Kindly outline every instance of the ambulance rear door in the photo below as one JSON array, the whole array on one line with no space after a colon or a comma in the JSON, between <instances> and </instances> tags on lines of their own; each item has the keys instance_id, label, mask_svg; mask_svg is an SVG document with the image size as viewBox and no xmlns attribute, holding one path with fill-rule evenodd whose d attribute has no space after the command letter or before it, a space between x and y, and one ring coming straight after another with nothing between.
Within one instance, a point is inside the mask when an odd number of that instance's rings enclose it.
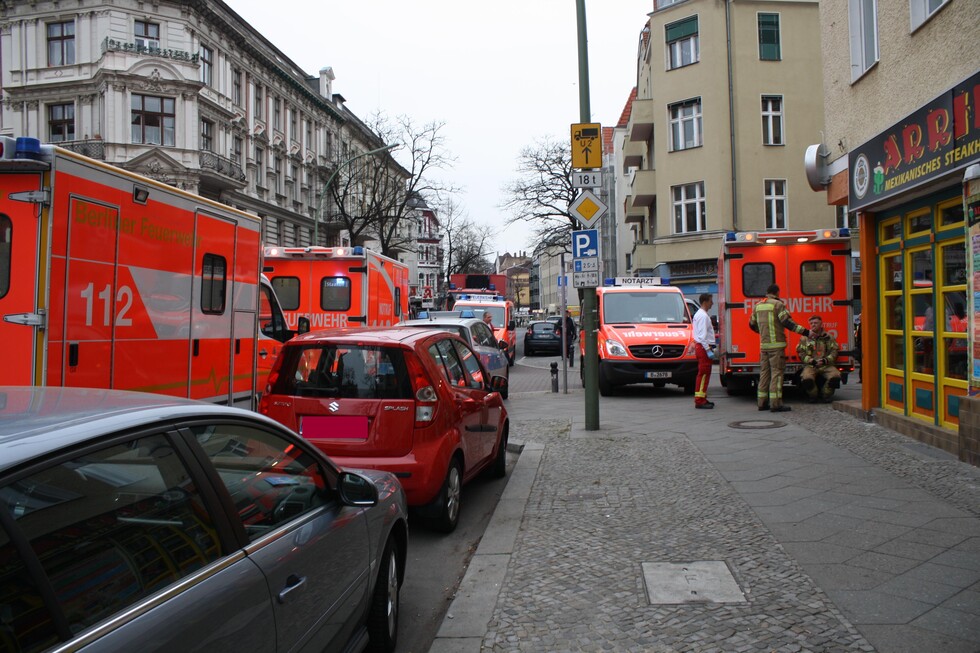
<instances>
[{"instance_id":1,"label":"ambulance rear door","mask_svg":"<svg viewBox=\"0 0 980 653\"><path fill-rule=\"evenodd\" d=\"M34 163L35 170L18 169L8 172L6 161L0 169L0 317L0 342L3 342L4 363L0 371L0 385L40 385L43 381L43 332L40 328L46 319L39 309L46 302L39 284L46 282L45 258L48 212L44 211L38 194L44 181L43 174L48 164Z\"/></svg>"}]
</instances>

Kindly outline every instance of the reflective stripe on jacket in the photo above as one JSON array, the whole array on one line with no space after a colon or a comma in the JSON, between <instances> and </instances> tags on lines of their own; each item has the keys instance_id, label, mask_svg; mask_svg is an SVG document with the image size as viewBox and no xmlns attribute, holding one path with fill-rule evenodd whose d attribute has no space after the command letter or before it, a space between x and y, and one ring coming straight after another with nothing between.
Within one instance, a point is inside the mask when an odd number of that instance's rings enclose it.
<instances>
[{"instance_id":1,"label":"reflective stripe on jacket","mask_svg":"<svg viewBox=\"0 0 980 653\"><path fill-rule=\"evenodd\" d=\"M808 329L796 324L784 304L779 298L772 295L767 295L766 299L760 302L754 307L749 323L750 328L760 334L760 347L764 350L784 349L787 343L784 329L789 329L800 334L808 333Z\"/></svg>"}]
</instances>

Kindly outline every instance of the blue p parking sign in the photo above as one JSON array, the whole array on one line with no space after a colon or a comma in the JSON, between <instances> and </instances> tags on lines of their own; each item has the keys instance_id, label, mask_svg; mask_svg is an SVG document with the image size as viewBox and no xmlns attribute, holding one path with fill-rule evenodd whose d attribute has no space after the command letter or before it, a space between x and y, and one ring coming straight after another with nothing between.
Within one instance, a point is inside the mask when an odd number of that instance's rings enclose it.
<instances>
[{"instance_id":1,"label":"blue p parking sign","mask_svg":"<svg viewBox=\"0 0 980 653\"><path fill-rule=\"evenodd\" d=\"M599 253L598 246L599 239L597 229L590 229L586 230L572 231L572 248L573 258L577 259L588 258L598 258Z\"/></svg>"}]
</instances>

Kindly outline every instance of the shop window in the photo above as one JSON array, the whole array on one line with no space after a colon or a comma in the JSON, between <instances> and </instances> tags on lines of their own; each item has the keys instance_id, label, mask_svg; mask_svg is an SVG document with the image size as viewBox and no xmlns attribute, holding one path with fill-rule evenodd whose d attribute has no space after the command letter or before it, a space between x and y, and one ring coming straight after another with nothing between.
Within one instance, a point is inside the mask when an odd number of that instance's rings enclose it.
<instances>
[{"instance_id":1,"label":"shop window","mask_svg":"<svg viewBox=\"0 0 980 653\"><path fill-rule=\"evenodd\" d=\"M938 224L940 228L944 228L952 226L962 226L964 219L964 215L962 202L958 196L953 202L939 206L939 219Z\"/></svg>"},{"instance_id":2,"label":"shop window","mask_svg":"<svg viewBox=\"0 0 980 653\"><path fill-rule=\"evenodd\" d=\"M952 379L967 380L968 359L967 361L967 338L947 338L944 353L945 376Z\"/></svg>"},{"instance_id":3,"label":"shop window","mask_svg":"<svg viewBox=\"0 0 980 653\"><path fill-rule=\"evenodd\" d=\"M968 321L966 313L966 298L965 291L955 290L943 292L944 328L949 332L964 333L967 331Z\"/></svg>"},{"instance_id":4,"label":"shop window","mask_svg":"<svg viewBox=\"0 0 980 653\"><path fill-rule=\"evenodd\" d=\"M949 285L958 285L965 284L967 279L966 260L965 242L962 241L948 245L942 247L940 255L942 260L943 280L944 284Z\"/></svg>"},{"instance_id":5,"label":"shop window","mask_svg":"<svg viewBox=\"0 0 980 653\"><path fill-rule=\"evenodd\" d=\"M933 302L933 298L931 293L920 293L912 295L911 301L914 309L913 330L920 332L931 332L935 330L935 312Z\"/></svg>"},{"instance_id":6,"label":"shop window","mask_svg":"<svg viewBox=\"0 0 980 653\"><path fill-rule=\"evenodd\" d=\"M896 217L882 222L880 226L880 235L879 239L881 244L900 240L902 236L902 226L898 218Z\"/></svg>"},{"instance_id":7,"label":"shop window","mask_svg":"<svg viewBox=\"0 0 980 653\"><path fill-rule=\"evenodd\" d=\"M925 249L910 253L909 258L909 262L912 278L912 285L913 289L930 288L934 285L933 264L933 255L931 249Z\"/></svg>"},{"instance_id":8,"label":"shop window","mask_svg":"<svg viewBox=\"0 0 980 653\"><path fill-rule=\"evenodd\" d=\"M908 230L909 237L922 233L926 233L931 231L933 222L931 212L928 208L921 211L907 216Z\"/></svg>"},{"instance_id":9,"label":"shop window","mask_svg":"<svg viewBox=\"0 0 980 653\"><path fill-rule=\"evenodd\" d=\"M884 257L883 262L883 282L885 291L894 291L903 289L903 273L900 256L896 254Z\"/></svg>"},{"instance_id":10,"label":"shop window","mask_svg":"<svg viewBox=\"0 0 980 653\"><path fill-rule=\"evenodd\" d=\"M320 305L322 310L329 311L345 311L349 309L351 304L351 282L349 278L343 277L325 277L321 281Z\"/></svg>"},{"instance_id":11,"label":"shop window","mask_svg":"<svg viewBox=\"0 0 980 653\"><path fill-rule=\"evenodd\" d=\"M801 268L801 290L804 295L828 295L833 293L833 264L829 261L807 261L802 263Z\"/></svg>"},{"instance_id":12,"label":"shop window","mask_svg":"<svg viewBox=\"0 0 980 653\"><path fill-rule=\"evenodd\" d=\"M765 297L769 286L774 283L774 266L770 263L754 263L752 264L745 264L742 269L742 279L743 295L747 297Z\"/></svg>"},{"instance_id":13,"label":"shop window","mask_svg":"<svg viewBox=\"0 0 980 653\"><path fill-rule=\"evenodd\" d=\"M924 336L915 338L913 342L913 372L925 374L934 374L934 338Z\"/></svg>"},{"instance_id":14,"label":"shop window","mask_svg":"<svg viewBox=\"0 0 980 653\"><path fill-rule=\"evenodd\" d=\"M298 310L300 303L300 280L296 277L275 277L270 281L283 310Z\"/></svg>"},{"instance_id":15,"label":"shop window","mask_svg":"<svg viewBox=\"0 0 980 653\"><path fill-rule=\"evenodd\" d=\"M905 370L904 340L902 336L890 335L886 337L886 344L885 361L886 367L898 370Z\"/></svg>"},{"instance_id":16,"label":"shop window","mask_svg":"<svg viewBox=\"0 0 980 653\"><path fill-rule=\"evenodd\" d=\"M885 313L883 316L883 321L886 329L901 331L903 329L904 313L904 299L901 295L885 296Z\"/></svg>"}]
</instances>

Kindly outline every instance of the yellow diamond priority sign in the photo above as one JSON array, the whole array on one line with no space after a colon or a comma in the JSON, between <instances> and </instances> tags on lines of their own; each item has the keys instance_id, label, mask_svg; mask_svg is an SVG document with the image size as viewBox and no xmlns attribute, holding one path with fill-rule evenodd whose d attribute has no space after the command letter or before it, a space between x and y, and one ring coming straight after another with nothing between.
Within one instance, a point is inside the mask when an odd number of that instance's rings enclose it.
<instances>
[{"instance_id":1,"label":"yellow diamond priority sign","mask_svg":"<svg viewBox=\"0 0 980 653\"><path fill-rule=\"evenodd\" d=\"M588 190L583 190L577 198L573 201L569 207L569 212L586 228L592 228L595 223L607 212L608 208L595 194Z\"/></svg>"}]
</instances>

